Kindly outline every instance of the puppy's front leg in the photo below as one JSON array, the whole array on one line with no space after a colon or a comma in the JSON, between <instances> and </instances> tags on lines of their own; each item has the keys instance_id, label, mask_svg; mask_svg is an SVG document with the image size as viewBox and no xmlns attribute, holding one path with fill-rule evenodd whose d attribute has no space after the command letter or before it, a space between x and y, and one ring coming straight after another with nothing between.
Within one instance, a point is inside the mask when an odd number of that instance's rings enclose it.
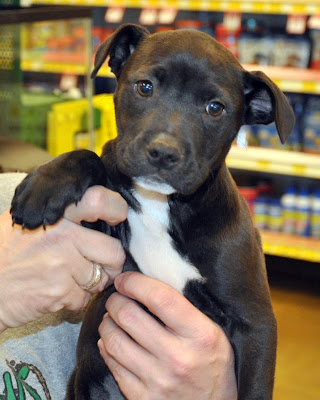
<instances>
[{"instance_id":1,"label":"puppy's front leg","mask_svg":"<svg viewBox=\"0 0 320 400\"><path fill-rule=\"evenodd\" d=\"M236 368L238 384L238 399L253 400L272 400L275 366L275 360L276 354L275 350L276 344L276 330L275 321L270 319L270 323L256 329L250 334L245 334L238 332L235 336L239 335L239 337L234 339L242 344L234 349L236 358L238 358L238 364Z\"/></svg>"},{"instance_id":2,"label":"puppy's front leg","mask_svg":"<svg viewBox=\"0 0 320 400\"><path fill-rule=\"evenodd\" d=\"M19 224L29 229L34 229L42 225L44 226L54 224L63 216L66 206L72 203L77 202L81 199L84 193L91 185L106 185L106 175L105 168L100 158L93 152L86 150L80 150L63 154L50 162L41 166L28 175L17 188L12 203L11 211L13 222Z\"/></svg>"},{"instance_id":3,"label":"puppy's front leg","mask_svg":"<svg viewBox=\"0 0 320 400\"><path fill-rule=\"evenodd\" d=\"M105 386L105 381L113 381L112 376L99 353L97 343L100 337L98 331L99 326L106 312L105 303L110 294L115 291L114 286L110 286L104 291L96 296L92 301L85 315L77 347L77 360L76 367L69 381L65 400L110 399L110 395L109 388ZM117 392L120 393L114 380L112 385L117 388ZM122 399L122 397L119 393L119 398Z\"/></svg>"}]
</instances>

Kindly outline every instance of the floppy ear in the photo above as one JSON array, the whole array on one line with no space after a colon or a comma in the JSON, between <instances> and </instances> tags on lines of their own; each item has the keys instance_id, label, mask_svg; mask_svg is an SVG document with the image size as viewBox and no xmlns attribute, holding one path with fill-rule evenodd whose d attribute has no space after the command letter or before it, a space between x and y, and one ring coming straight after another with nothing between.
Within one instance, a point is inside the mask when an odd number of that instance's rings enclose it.
<instances>
[{"instance_id":1,"label":"floppy ear","mask_svg":"<svg viewBox=\"0 0 320 400\"><path fill-rule=\"evenodd\" d=\"M115 74L118 79L122 69L127 59L134 51L144 37L149 34L149 31L141 26L130 24L126 24L119 27L114 34L101 44L96 53L94 65L94 69L91 74L92 79L96 76L101 66L102 66L108 55L110 55L109 66L111 67L111 71Z\"/></svg>"},{"instance_id":2,"label":"floppy ear","mask_svg":"<svg viewBox=\"0 0 320 400\"><path fill-rule=\"evenodd\" d=\"M246 71L245 74L245 94L246 110L244 120L244 124L268 124L274 121L280 138L282 143L284 143L294 127L295 117L292 109L286 97L274 82L266 76L263 72L259 71L250 72Z\"/></svg>"}]
</instances>

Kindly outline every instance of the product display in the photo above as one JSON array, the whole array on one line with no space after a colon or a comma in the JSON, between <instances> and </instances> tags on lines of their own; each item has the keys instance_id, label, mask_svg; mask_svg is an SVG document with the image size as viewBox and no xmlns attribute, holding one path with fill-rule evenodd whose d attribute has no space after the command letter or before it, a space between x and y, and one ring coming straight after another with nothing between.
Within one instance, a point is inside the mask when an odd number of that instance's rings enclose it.
<instances>
[{"instance_id":1,"label":"product display","mask_svg":"<svg viewBox=\"0 0 320 400\"><path fill-rule=\"evenodd\" d=\"M87 8L59 7L49 8L18 10L2 11L0 15L0 106L2 110L2 116L0 120L0 135L19 139L47 150L48 116L52 105L72 99L85 98L91 96L91 82L89 78L91 57L91 43L89 35L91 28L91 19L90 12Z\"/></svg>"},{"instance_id":2,"label":"product display","mask_svg":"<svg viewBox=\"0 0 320 400\"><path fill-rule=\"evenodd\" d=\"M307 100L303 115L303 150L310 153L320 153L320 98L317 96L310 96Z\"/></svg>"},{"instance_id":3,"label":"product display","mask_svg":"<svg viewBox=\"0 0 320 400\"><path fill-rule=\"evenodd\" d=\"M104 143L116 135L112 93L114 86L114 77L106 63L101 70L95 84L97 93L111 93L107 96L97 95L90 98L92 80L87 81L98 46L112 34L120 23L132 22L139 23L143 9L122 9L122 21L115 22L106 17L106 7L95 7L91 26L81 18L72 18L70 10L67 18L37 21L21 25L19 30L2 29L0 44L0 103L4 117L0 119L0 132L36 145L49 151L52 156L76 149L89 148L99 153ZM287 151L320 154L320 85L317 80L320 55L320 28L314 21L299 33L287 30L287 16L241 13L230 3L226 12L213 12L209 10L187 11L182 9L171 12L172 18L167 20L159 16L166 14L162 9L154 9L153 25L148 27L151 31L158 32L174 29L196 29L207 33L228 47L238 58L241 63L248 64L255 70L263 70L281 87L283 79L291 84L284 84L285 92L295 112L296 123L293 131L284 145L280 143L274 124L242 127L236 141L237 147L252 147L251 151L278 149L281 160L281 175L287 171L301 177L307 171L310 179L317 178L317 165L308 166L291 158L286 168ZM269 185L255 187L249 186L241 189L242 194L246 197L258 227L273 233L319 238L319 209L320 197L317 191L317 183L309 184L308 195L296 187L274 194ZM270 170L270 160L258 157L252 163L259 173ZM89 47L87 35L91 30L92 40ZM231 167L241 169L242 162ZM15 43L15 50L11 49L11 43Z\"/></svg>"},{"instance_id":4,"label":"product display","mask_svg":"<svg viewBox=\"0 0 320 400\"><path fill-rule=\"evenodd\" d=\"M242 127L238 135L237 145L241 147L252 146L258 146L276 149L276 148L297 151L301 151L309 153L320 153L320 99L318 96L308 95L286 94L295 112L296 121L295 126L287 141L282 145L278 139L274 123L268 125L246 126Z\"/></svg>"},{"instance_id":5,"label":"product display","mask_svg":"<svg viewBox=\"0 0 320 400\"><path fill-rule=\"evenodd\" d=\"M311 64L311 68L320 70L320 30L311 30L310 35L311 33L312 45L312 51Z\"/></svg>"},{"instance_id":6,"label":"product display","mask_svg":"<svg viewBox=\"0 0 320 400\"><path fill-rule=\"evenodd\" d=\"M306 237L320 238L320 187L312 188L289 186L282 195L276 195L273 193L272 186L259 185L255 187L239 187L239 191L247 201L252 212L255 224L260 229L275 232L281 232L288 235L296 235Z\"/></svg>"},{"instance_id":7,"label":"product display","mask_svg":"<svg viewBox=\"0 0 320 400\"><path fill-rule=\"evenodd\" d=\"M112 139L117 135L114 109L113 96L108 94L94 96L93 101L93 114L89 115L90 110L88 100L84 99L70 101L53 105L48 116L48 134L47 141L50 154L57 156L65 152L83 148L89 149L93 148L99 155L105 142ZM89 121L91 117L94 128L94 135L89 128Z\"/></svg>"},{"instance_id":8,"label":"product display","mask_svg":"<svg viewBox=\"0 0 320 400\"><path fill-rule=\"evenodd\" d=\"M295 37L283 35L274 35L260 36L246 33L240 36L239 43L239 58L240 62L248 64L266 65L281 66L279 67L307 68L309 65L309 60L311 52L311 44L308 38L300 35Z\"/></svg>"},{"instance_id":9,"label":"product display","mask_svg":"<svg viewBox=\"0 0 320 400\"><path fill-rule=\"evenodd\" d=\"M225 0L221 1L133 0L0 0L0 179L3 172L29 172L66 152L81 149L93 149L100 157L104 144L117 136L113 94L117 83L106 59L94 80L90 78L97 49L123 24L141 24L153 33L177 30L194 29L206 33L224 45L232 52L247 71L262 71L283 91L296 115L292 132L283 145L280 141L275 124L242 126L226 158L226 164L250 210L255 230L261 240L261 257L266 259L267 274L278 331L274 400L319 400L319 369L314 361L318 347L319 325L320 207L320 0ZM66 356L61 358L60 317L67 318L63 323L63 337L73 337L74 320L67 314L57 312L58 321L42 317L39 322L4 332L2 347L12 334L15 339L8 341L10 355L4 358L0 398L61 398L73 364L76 342L65 343ZM222 102L237 89L222 81L222 92L214 78L202 94L214 102ZM234 229L223 231L223 243L240 245L249 235L242 223L239 240L235 240ZM239 198L228 213L223 201L221 211L213 209L209 212L230 220L243 199ZM247 274L253 288L262 284L255 275L259 263L252 262ZM226 303L218 302L222 312L216 323L230 317L230 295ZM151 79L142 74L141 63L133 73L132 96L139 80ZM251 286L241 287L238 282L239 274L235 269L235 296L241 292L245 298ZM227 268L240 267L234 262L234 255L230 251L227 256ZM229 286L229 280L222 282L219 270L214 281L219 292L221 283ZM209 133L216 147L221 142L214 129ZM254 250L251 244L242 251L245 261ZM59 350L54 356L45 349L48 342ZM180 215L188 222L190 212L182 213L186 204L180 204ZM28 16L27 20L12 21L21 11ZM249 83L242 98L251 97L253 89ZM259 104L262 108L268 95L262 89ZM237 323L245 332L247 323L236 315ZM190 111L194 115L202 108L198 101ZM56 188L59 173L51 176L50 180ZM153 94L158 95L158 83L153 80ZM229 115L231 104L226 100L224 112ZM4 11L12 10L11 18L4 18ZM183 33L179 31L180 45L185 42ZM194 246L201 260L206 255ZM179 78L188 79L185 68ZM145 60L148 66L156 51ZM185 49L196 48L195 40ZM196 216L195 223L199 225L204 221ZM244 308L237 295L237 307ZM216 254L211 252L208 259L212 261ZM259 335L268 334L264 326ZM224 79L230 70L226 64ZM133 102L130 93L125 102ZM142 99L152 103L155 97ZM203 106L203 118L209 118ZM179 194L168 198L180 200ZM186 225L187 232L197 232ZM127 51L135 51L135 43ZM128 75L121 73L121 82ZM208 301L204 292L201 301ZM57 359L62 368L56 369ZM240 228L239 221L234 221L236 227ZM167 87L172 94L172 83ZM255 348L251 358L258 354ZM216 236L215 243L221 243Z\"/></svg>"}]
</instances>

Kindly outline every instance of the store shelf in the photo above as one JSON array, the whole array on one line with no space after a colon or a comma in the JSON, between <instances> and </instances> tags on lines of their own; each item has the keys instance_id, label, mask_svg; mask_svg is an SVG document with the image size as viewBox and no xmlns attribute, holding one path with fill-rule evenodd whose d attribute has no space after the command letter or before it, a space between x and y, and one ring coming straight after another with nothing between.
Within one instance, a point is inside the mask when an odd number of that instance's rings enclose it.
<instances>
[{"instance_id":1,"label":"store shelf","mask_svg":"<svg viewBox=\"0 0 320 400\"><path fill-rule=\"evenodd\" d=\"M23 71L38 72L54 73L61 74L70 74L83 75L87 74L87 69L85 65L68 63L48 62L44 62L37 60L21 60L21 68Z\"/></svg>"},{"instance_id":2,"label":"store shelf","mask_svg":"<svg viewBox=\"0 0 320 400\"><path fill-rule=\"evenodd\" d=\"M278 14L294 14L313 15L320 14L320 0L284 0L280 2L279 0L270 0L267 2L264 0L225 0L221 1L201 0L30 0L34 4L52 4L75 5L83 5L107 7L110 6L119 6L135 8L145 8L149 7L156 8L173 8L183 10L223 12L227 11L253 13Z\"/></svg>"},{"instance_id":3,"label":"store shelf","mask_svg":"<svg viewBox=\"0 0 320 400\"><path fill-rule=\"evenodd\" d=\"M320 179L320 156L315 154L311 154L299 152L278 150L266 148L254 147L248 147L244 148L233 146L232 147L227 158L228 167L238 169L263 172L286 175Z\"/></svg>"},{"instance_id":4,"label":"store shelf","mask_svg":"<svg viewBox=\"0 0 320 400\"><path fill-rule=\"evenodd\" d=\"M259 70L264 72L268 76L279 86L282 91L287 92L299 93L320 94L320 70L288 68L269 66L263 66L248 64L244 64L243 67L249 71ZM107 66L103 66L97 75L107 77L115 77Z\"/></svg>"},{"instance_id":5,"label":"store shelf","mask_svg":"<svg viewBox=\"0 0 320 400\"><path fill-rule=\"evenodd\" d=\"M85 6L85 2L80 0L66 2L57 0L59 1L49 1L46 3L56 7L31 8L33 7L23 9L13 10L1 10L0 15L0 24L4 25L13 24L25 23L40 22L46 20L54 21L55 20L78 18L91 18L92 16L90 8L86 7L78 7L81 5ZM60 7L55 5L63 5L61 4L69 5L73 7ZM32 0L29 1L29 7L32 3ZM43 0L37 3L43 4ZM27 0L24 2L27 3Z\"/></svg>"},{"instance_id":6,"label":"store shelf","mask_svg":"<svg viewBox=\"0 0 320 400\"><path fill-rule=\"evenodd\" d=\"M320 94L320 71L318 70L305 69L291 68L277 67L271 66L263 66L248 64L244 64L243 67L250 71L256 70L260 70L264 72L280 87L282 91L289 92L299 93Z\"/></svg>"},{"instance_id":7,"label":"store shelf","mask_svg":"<svg viewBox=\"0 0 320 400\"><path fill-rule=\"evenodd\" d=\"M303 237L296 236L292 236L266 231L260 231L262 237L263 247L264 253L270 255L290 258L320 263L320 240L318 239Z\"/></svg>"}]
</instances>

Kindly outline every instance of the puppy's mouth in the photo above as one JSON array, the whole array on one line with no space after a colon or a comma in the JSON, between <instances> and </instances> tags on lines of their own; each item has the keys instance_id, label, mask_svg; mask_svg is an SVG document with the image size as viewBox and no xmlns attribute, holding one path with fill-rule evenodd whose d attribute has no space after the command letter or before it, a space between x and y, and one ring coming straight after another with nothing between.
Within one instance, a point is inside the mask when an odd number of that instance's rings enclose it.
<instances>
[{"instance_id":1,"label":"puppy's mouth","mask_svg":"<svg viewBox=\"0 0 320 400\"><path fill-rule=\"evenodd\" d=\"M167 183L157 175L152 175L150 176L145 176L133 178L134 183L139 186L149 191L160 193L166 195L170 195L176 192L177 190Z\"/></svg>"},{"instance_id":2,"label":"puppy's mouth","mask_svg":"<svg viewBox=\"0 0 320 400\"><path fill-rule=\"evenodd\" d=\"M125 175L132 179L138 185L146 190L161 193L165 195L170 195L177 192L183 195L188 195L194 193L203 181L204 173L199 166L196 157L182 155L179 160L169 158L169 160L157 159L156 154L149 154L152 159L149 158L145 147L140 142L134 143L126 143L119 141L117 147L117 152L116 157L119 170Z\"/></svg>"}]
</instances>

